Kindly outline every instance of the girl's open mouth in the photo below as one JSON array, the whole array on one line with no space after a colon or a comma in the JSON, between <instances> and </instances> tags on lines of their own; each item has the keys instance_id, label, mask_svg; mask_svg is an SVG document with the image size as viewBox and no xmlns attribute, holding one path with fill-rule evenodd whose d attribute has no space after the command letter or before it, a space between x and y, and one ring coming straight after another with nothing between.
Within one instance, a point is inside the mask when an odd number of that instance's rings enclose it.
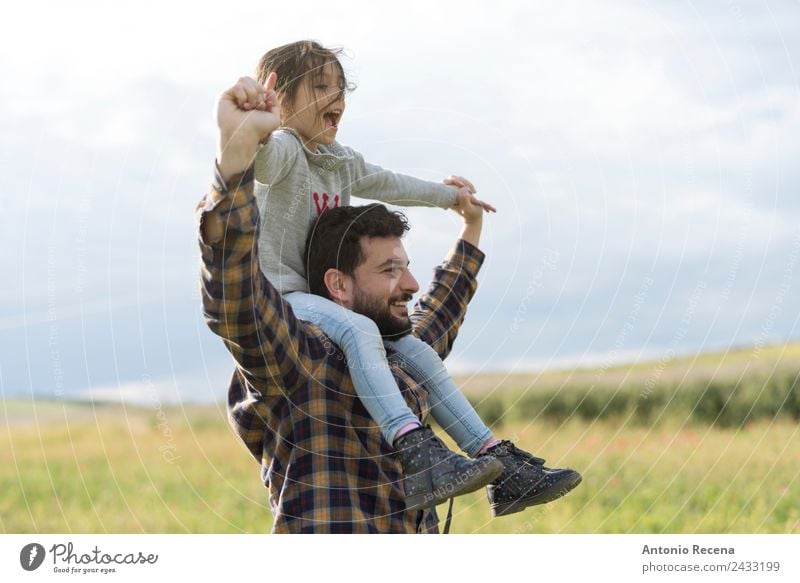
<instances>
[{"instance_id":1,"label":"girl's open mouth","mask_svg":"<svg viewBox=\"0 0 800 583\"><path fill-rule=\"evenodd\" d=\"M331 110L323 114L323 118L325 122L326 129L333 128L338 128L338 123L340 119L342 114L341 110Z\"/></svg>"}]
</instances>

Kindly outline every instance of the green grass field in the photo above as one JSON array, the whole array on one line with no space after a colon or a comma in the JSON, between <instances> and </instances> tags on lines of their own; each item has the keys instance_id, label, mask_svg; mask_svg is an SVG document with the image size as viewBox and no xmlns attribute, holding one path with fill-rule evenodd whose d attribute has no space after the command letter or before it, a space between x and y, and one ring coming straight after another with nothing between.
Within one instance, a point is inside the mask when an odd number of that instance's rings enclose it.
<instances>
[{"instance_id":1,"label":"green grass field","mask_svg":"<svg viewBox=\"0 0 800 583\"><path fill-rule=\"evenodd\" d=\"M743 423L714 422L693 414L686 401L665 399L659 414L647 422L637 412L640 403L633 397L612 413L557 407L547 414L529 416L511 411L527 397L552 390L572 404L571 387L585 387L591 371L565 371L538 376L468 379L466 388L481 409L491 407L500 412L494 426L499 436L511 437L522 447L548 460L548 465L574 467L584 475L584 482L564 499L508 517L491 520L483 491L459 498L455 503L453 532L466 533L800 533L800 423L783 409L745 416ZM257 465L228 429L223 406L157 408L17 400L0 404L5 431L0 432L0 530L7 533L255 533L268 532L272 523ZM733 391L736 379L749 378L748 360L706 355L660 368L672 391L716 383ZM606 370L602 376L605 389L639 396L650 365ZM759 353L760 378L768 385L771 371L798 371L782 350L767 357ZM796 398L797 385L789 384L787 396ZM800 354L793 345L793 359Z\"/></svg>"}]
</instances>

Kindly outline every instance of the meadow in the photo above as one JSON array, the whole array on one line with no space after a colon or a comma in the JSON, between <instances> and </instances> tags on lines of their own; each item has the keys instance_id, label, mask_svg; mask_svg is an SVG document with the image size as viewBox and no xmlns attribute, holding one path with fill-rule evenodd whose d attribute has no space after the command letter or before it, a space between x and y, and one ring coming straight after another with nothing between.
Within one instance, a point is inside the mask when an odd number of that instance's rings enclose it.
<instances>
[{"instance_id":1,"label":"meadow","mask_svg":"<svg viewBox=\"0 0 800 583\"><path fill-rule=\"evenodd\" d=\"M456 499L452 532L461 533L800 533L800 429L797 380L800 345L794 344L688 357L635 365L521 375L478 375L460 379L466 391L499 436L512 438L522 447L546 459L550 466L571 466L584 474L584 482L564 499L507 517L491 519L483 491ZM134 406L65 401L6 400L0 405L5 431L0 432L0 530L7 533L262 533L270 530L271 518L256 464L228 428L224 406Z\"/></svg>"}]
</instances>

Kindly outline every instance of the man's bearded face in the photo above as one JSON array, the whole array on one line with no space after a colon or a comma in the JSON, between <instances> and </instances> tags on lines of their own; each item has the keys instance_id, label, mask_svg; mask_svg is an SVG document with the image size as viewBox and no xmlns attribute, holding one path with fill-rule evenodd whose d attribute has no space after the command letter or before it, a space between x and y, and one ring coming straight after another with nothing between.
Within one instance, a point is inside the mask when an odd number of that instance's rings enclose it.
<instances>
[{"instance_id":1,"label":"man's bearded face","mask_svg":"<svg viewBox=\"0 0 800 583\"><path fill-rule=\"evenodd\" d=\"M365 260L355 271L351 301L349 307L354 311L370 318L375 321L382 336L388 339L396 339L408 334L413 330L407 305L420 287L408 269L409 261L400 239L396 237L384 238L380 237L368 238L364 237L361 242Z\"/></svg>"},{"instance_id":2,"label":"man's bearded face","mask_svg":"<svg viewBox=\"0 0 800 583\"><path fill-rule=\"evenodd\" d=\"M388 299L371 296L365 292L357 285L354 290L353 305L353 311L366 316L374 321L383 337L389 339L398 339L411 333L413 325L409 317L406 305L412 298L412 294L402 293Z\"/></svg>"}]
</instances>

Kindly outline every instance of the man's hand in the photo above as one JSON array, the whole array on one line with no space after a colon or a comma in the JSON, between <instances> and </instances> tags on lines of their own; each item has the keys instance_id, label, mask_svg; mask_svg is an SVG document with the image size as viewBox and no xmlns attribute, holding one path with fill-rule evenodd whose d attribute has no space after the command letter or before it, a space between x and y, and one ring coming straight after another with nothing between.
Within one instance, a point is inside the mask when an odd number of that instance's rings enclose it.
<instances>
[{"instance_id":1,"label":"man's hand","mask_svg":"<svg viewBox=\"0 0 800 583\"><path fill-rule=\"evenodd\" d=\"M281 112L279 102L274 89L277 76L273 71L268 77L266 87L249 77L241 77L236 84L224 92L219 98L217 106L217 122L219 129L219 147L217 159L223 179L227 179L246 170L250 166L259 146L281 124Z\"/></svg>"},{"instance_id":2,"label":"man's hand","mask_svg":"<svg viewBox=\"0 0 800 583\"><path fill-rule=\"evenodd\" d=\"M457 187L456 193L457 201L453 208L456 209L464 200L469 199L472 204L480 205L486 212L496 212L496 208L474 196L476 192L474 185L468 180L460 176L451 176L443 180L444 184Z\"/></svg>"},{"instance_id":3,"label":"man's hand","mask_svg":"<svg viewBox=\"0 0 800 583\"><path fill-rule=\"evenodd\" d=\"M478 247L480 236L482 229L482 221L484 212L484 208L481 202L470 194L459 196L456 204L451 208L463 218L464 225L459 238L467 241L476 247Z\"/></svg>"},{"instance_id":4,"label":"man's hand","mask_svg":"<svg viewBox=\"0 0 800 583\"><path fill-rule=\"evenodd\" d=\"M471 195L458 195L456 203L453 205L452 210L459 214L463 219L465 225L476 224L481 224L483 218L484 210L480 202Z\"/></svg>"}]
</instances>

